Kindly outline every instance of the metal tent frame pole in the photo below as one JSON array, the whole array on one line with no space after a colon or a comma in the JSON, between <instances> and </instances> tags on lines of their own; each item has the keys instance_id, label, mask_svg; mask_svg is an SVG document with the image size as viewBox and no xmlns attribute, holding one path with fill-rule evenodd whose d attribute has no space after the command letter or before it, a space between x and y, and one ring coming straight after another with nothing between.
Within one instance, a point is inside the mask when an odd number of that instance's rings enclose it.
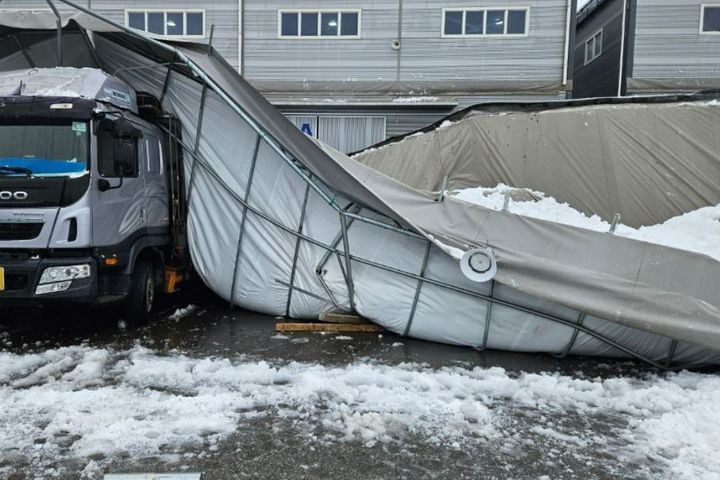
<instances>
[{"instance_id":1,"label":"metal tent frame pole","mask_svg":"<svg viewBox=\"0 0 720 480\"><path fill-rule=\"evenodd\" d=\"M347 222L347 217L341 214L340 218L342 230L343 246L345 261L346 277L350 307L352 312L356 312L355 303L355 297L354 299L355 291L354 282L352 276L352 259L350 253L350 248L348 231L349 229Z\"/></svg>"},{"instance_id":2,"label":"metal tent frame pole","mask_svg":"<svg viewBox=\"0 0 720 480\"><path fill-rule=\"evenodd\" d=\"M56 18L57 42L57 66L62 68L63 64L63 53L62 49L63 35L62 31L63 29L62 22L62 18L57 8L52 0L46 0L46 1Z\"/></svg>"},{"instance_id":3,"label":"metal tent frame pole","mask_svg":"<svg viewBox=\"0 0 720 480\"><path fill-rule=\"evenodd\" d=\"M483 351L487 349L487 345L492 315L493 301L488 301L486 308L486 312L484 326L482 342L481 347L480 345L479 350ZM489 297L493 298L496 283L494 280L490 280L490 286Z\"/></svg>"},{"instance_id":4,"label":"metal tent frame pole","mask_svg":"<svg viewBox=\"0 0 720 480\"><path fill-rule=\"evenodd\" d=\"M295 278L300 247L302 238L298 235L296 240L288 289L288 295L285 312L286 317L290 317L290 311ZM308 184L305 189L304 197L297 232L299 234L303 234L303 229L309 196L310 189L310 185Z\"/></svg>"},{"instance_id":5,"label":"metal tent frame pole","mask_svg":"<svg viewBox=\"0 0 720 480\"><path fill-rule=\"evenodd\" d=\"M36 67L35 63L29 53L24 47L16 35L12 35L12 37L24 58L28 64L30 68L34 68Z\"/></svg>"},{"instance_id":6,"label":"metal tent frame pole","mask_svg":"<svg viewBox=\"0 0 720 480\"><path fill-rule=\"evenodd\" d=\"M194 160L198 156L200 145L206 100L207 99L208 87L204 82L201 94L195 137L195 141L193 151L193 156ZM195 177L195 161L193 161L190 166L190 172L187 197L188 205L191 205L192 195L194 189Z\"/></svg>"},{"instance_id":7,"label":"metal tent frame pole","mask_svg":"<svg viewBox=\"0 0 720 480\"><path fill-rule=\"evenodd\" d=\"M565 358L571 351L577 339L579 333L578 329L574 329L571 337L568 343L561 354L555 355L559 358ZM576 324L582 326L584 322L586 315L585 313L581 313Z\"/></svg>"},{"instance_id":8,"label":"metal tent frame pole","mask_svg":"<svg viewBox=\"0 0 720 480\"><path fill-rule=\"evenodd\" d=\"M420 279L418 282L415 292L409 316L404 330L402 336L408 336L413 322L422 287L426 269L428 262L432 244L433 243L428 241L425 250L420 272Z\"/></svg>"},{"instance_id":9,"label":"metal tent frame pole","mask_svg":"<svg viewBox=\"0 0 720 480\"><path fill-rule=\"evenodd\" d=\"M245 225L247 217L247 206L249 199L251 189L261 141L261 138L258 134L254 146L248 180L243 198L244 202L241 215L241 222L239 228L238 238L234 263L233 273L233 277L231 285L230 306L234 306L236 284L237 280L237 273L241 256L241 248L245 229ZM194 154L196 157L196 162L199 157Z\"/></svg>"}]
</instances>

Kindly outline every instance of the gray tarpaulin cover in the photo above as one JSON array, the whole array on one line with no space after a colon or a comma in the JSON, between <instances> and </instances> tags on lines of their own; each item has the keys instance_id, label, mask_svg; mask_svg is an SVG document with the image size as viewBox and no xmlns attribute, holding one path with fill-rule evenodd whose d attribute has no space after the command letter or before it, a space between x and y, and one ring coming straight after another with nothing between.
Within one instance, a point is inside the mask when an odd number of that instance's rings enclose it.
<instances>
[{"instance_id":1,"label":"gray tarpaulin cover","mask_svg":"<svg viewBox=\"0 0 720 480\"><path fill-rule=\"evenodd\" d=\"M191 254L198 274L220 296L241 306L277 315L311 318L327 310L354 310L396 332L426 339L484 348L604 355L632 354L654 362L716 362L720 357L720 262L699 254L493 210L448 198L438 202L434 192L448 175L451 187L506 184L539 189L585 212L608 218L619 212L630 225L653 224L694 209L720 203L720 108L706 108L703 102L651 101L628 104L517 107L502 111L465 111L453 135L433 132L361 155L362 164L303 135L213 51L202 45L161 43L77 12L64 17L65 66L102 68L139 90L154 93L182 121ZM49 13L19 12L0 16L0 70L26 69L30 66L50 66L56 61L54 19ZM479 284L466 278L450 251L481 246L494 250L498 268L495 280Z\"/></svg>"}]
</instances>

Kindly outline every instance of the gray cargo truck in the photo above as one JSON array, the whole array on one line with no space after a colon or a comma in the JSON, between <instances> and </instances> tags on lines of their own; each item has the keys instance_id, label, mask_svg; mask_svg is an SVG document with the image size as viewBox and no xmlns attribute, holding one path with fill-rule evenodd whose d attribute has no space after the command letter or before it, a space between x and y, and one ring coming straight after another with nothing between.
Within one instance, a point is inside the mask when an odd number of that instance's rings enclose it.
<instances>
[{"instance_id":1,"label":"gray cargo truck","mask_svg":"<svg viewBox=\"0 0 720 480\"><path fill-rule=\"evenodd\" d=\"M52 68L4 72L0 77L0 306L57 303L122 304L128 321L146 321L158 292L175 292L179 282L186 277L189 263L186 248L179 123L173 116L161 110L157 99L135 91L119 79L95 69Z\"/></svg>"}]
</instances>

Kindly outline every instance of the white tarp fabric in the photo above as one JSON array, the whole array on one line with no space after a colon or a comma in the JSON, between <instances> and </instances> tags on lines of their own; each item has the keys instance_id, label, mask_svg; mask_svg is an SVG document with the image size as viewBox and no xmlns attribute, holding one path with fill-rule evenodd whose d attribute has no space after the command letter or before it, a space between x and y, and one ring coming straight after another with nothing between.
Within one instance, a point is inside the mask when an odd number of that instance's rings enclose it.
<instances>
[{"instance_id":1,"label":"white tarp fabric","mask_svg":"<svg viewBox=\"0 0 720 480\"><path fill-rule=\"evenodd\" d=\"M431 194L410 187L309 139L288 121L206 46L162 44L116 28L94 28L81 17L73 17L64 36L87 48L74 54L70 67L98 66L122 78L137 90L153 93L182 121L188 208L188 234L193 261L199 275L218 295L241 306L277 315L310 318L330 309L354 310L396 332L431 340L485 348L604 355L637 355L654 362L704 363L720 361L720 300L716 292L720 281L720 263L705 256L491 210L451 199L438 203ZM0 17L0 71L14 66L29 53L34 62L51 62L55 38L52 31L37 35L37 20L13 18L11 23ZM462 275L457 260L447 253L448 246L463 250L482 244L492 248L498 256L498 273L495 282L473 283ZM18 52L16 37L27 50Z\"/></svg>"}]
</instances>

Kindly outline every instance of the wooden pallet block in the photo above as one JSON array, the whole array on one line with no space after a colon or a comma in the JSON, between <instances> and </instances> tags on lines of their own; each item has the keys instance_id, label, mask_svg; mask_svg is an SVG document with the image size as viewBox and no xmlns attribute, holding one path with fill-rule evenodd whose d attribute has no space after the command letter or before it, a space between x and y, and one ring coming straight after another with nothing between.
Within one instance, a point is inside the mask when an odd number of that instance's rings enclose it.
<instances>
[{"instance_id":1,"label":"wooden pallet block","mask_svg":"<svg viewBox=\"0 0 720 480\"><path fill-rule=\"evenodd\" d=\"M302 323L278 322L276 325L276 331L283 332L326 332L349 333L377 333L385 331L381 326L373 324L324 323Z\"/></svg>"},{"instance_id":2,"label":"wooden pallet block","mask_svg":"<svg viewBox=\"0 0 720 480\"><path fill-rule=\"evenodd\" d=\"M329 323L348 324L352 324L363 325L372 324L370 321L362 317L355 315L346 314L330 313L322 313L319 317L319 321Z\"/></svg>"}]
</instances>

